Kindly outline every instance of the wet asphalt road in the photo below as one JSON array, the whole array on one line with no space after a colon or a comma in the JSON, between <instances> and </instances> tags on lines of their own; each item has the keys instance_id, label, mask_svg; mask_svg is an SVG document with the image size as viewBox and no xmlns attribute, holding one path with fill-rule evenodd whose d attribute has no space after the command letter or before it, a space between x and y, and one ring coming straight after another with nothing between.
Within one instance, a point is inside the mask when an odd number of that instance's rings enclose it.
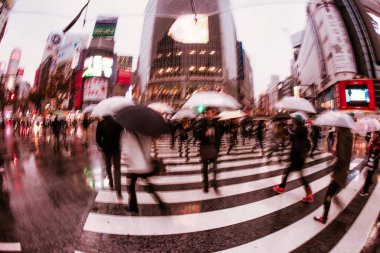
<instances>
[{"instance_id":1,"label":"wet asphalt road","mask_svg":"<svg viewBox=\"0 0 380 253\"><path fill-rule=\"evenodd\" d=\"M48 132L46 137L31 134L26 137L15 135L10 127L0 131L0 150L5 159L5 166L4 188L1 194L0 209L0 242L21 242L22 252L74 252L75 246L82 230L86 214L96 195L96 188L101 186L101 169L102 159L92 138L88 148L82 144L80 136L68 136L66 149L62 144L59 152L53 152L52 141Z\"/></svg>"},{"instance_id":2,"label":"wet asphalt road","mask_svg":"<svg viewBox=\"0 0 380 253\"><path fill-rule=\"evenodd\" d=\"M98 189L103 187L104 172L102 172L103 160L94 141L94 126L93 126L88 147L83 145L81 132L80 128L75 135L68 134L66 147L61 140L61 146L59 152L54 152L52 139L49 132L45 136L41 133L36 135L32 133L25 137L14 134L10 127L0 131L0 151L5 159L5 168L6 172L4 189L0 198L0 242L19 242L23 252L74 252L79 242L87 216L93 204ZM363 141L355 142L354 157L362 157L365 146Z\"/></svg>"}]
</instances>

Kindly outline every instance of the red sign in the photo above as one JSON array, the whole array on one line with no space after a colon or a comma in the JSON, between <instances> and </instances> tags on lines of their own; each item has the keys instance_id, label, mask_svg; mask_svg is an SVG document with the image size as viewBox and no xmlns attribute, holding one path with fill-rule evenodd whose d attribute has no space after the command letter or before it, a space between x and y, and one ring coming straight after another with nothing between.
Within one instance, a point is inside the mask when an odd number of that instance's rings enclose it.
<instances>
[{"instance_id":1,"label":"red sign","mask_svg":"<svg viewBox=\"0 0 380 253\"><path fill-rule=\"evenodd\" d=\"M123 85L129 85L130 83L131 75L131 71L127 69L120 69L119 71L118 69L117 83Z\"/></svg>"},{"instance_id":2,"label":"red sign","mask_svg":"<svg viewBox=\"0 0 380 253\"><path fill-rule=\"evenodd\" d=\"M23 76L24 72L24 68L19 68L17 72L17 76Z\"/></svg>"},{"instance_id":3,"label":"red sign","mask_svg":"<svg viewBox=\"0 0 380 253\"><path fill-rule=\"evenodd\" d=\"M356 80L351 80L339 81L337 85L339 97L340 107L341 110L354 110L375 111L376 109L376 105L374 95L374 88L373 81L369 79L358 79Z\"/></svg>"}]
</instances>

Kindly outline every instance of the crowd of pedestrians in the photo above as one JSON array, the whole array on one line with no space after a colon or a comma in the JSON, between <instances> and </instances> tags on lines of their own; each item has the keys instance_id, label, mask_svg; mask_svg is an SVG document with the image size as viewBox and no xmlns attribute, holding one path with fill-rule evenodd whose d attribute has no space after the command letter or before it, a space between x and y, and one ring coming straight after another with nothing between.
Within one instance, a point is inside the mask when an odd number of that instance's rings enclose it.
<instances>
[{"instance_id":1,"label":"crowd of pedestrians","mask_svg":"<svg viewBox=\"0 0 380 253\"><path fill-rule=\"evenodd\" d=\"M218 158L224 145L226 149L225 155L234 155L234 150L239 142L251 143L253 152L258 148L267 164L271 163L273 154L277 152L278 163L289 160L289 164L284 170L281 182L273 187L274 192L281 193L285 192L287 180L290 173L299 173L301 181L305 189L305 196L300 200L311 204L314 200L313 192L307 180L303 175L303 170L307 157L312 158L320 145L324 135L321 127L309 124L299 115L289 119L271 120L256 120L252 117L247 117L242 119L218 120L217 116L219 112L218 108L212 107L207 107L202 117L193 118L185 118L173 121L167 120L171 127L171 149L178 147L178 157L182 157L189 162L189 146L194 145L199 147L199 157L201 164L201 175L203 179L203 192L207 194L211 185L218 194ZM151 145L157 141L153 138L125 130L109 117L105 117L98 123L96 140L104 155L107 175L111 190L115 190L118 200L123 198L120 188L120 166L127 166L129 202L128 211L138 213L138 207L135 188L137 179L142 178L147 181L147 187L161 207L165 207L149 182L149 177L157 174L152 168ZM333 167L332 180L328 188L324 201L324 214L314 219L319 222L326 223L330 206L331 200L339 190L345 187L351 157L352 145L352 134L349 128L336 127L328 129L326 141L328 145L328 150L338 157ZM375 168L380 156L380 137L376 137L371 143L371 152L375 158ZM363 195L367 193L372 180L368 179L362 191ZM289 158L283 157L284 150L289 147L290 151ZM223 136L227 139L227 144L221 144ZM268 148L264 150L264 141L268 143ZM213 178L209 179L210 172L212 172ZM114 165L112 172L111 167L112 161ZM155 147L155 155L157 158L157 151ZM368 178L371 178L370 172Z\"/></svg>"}]
</instances>

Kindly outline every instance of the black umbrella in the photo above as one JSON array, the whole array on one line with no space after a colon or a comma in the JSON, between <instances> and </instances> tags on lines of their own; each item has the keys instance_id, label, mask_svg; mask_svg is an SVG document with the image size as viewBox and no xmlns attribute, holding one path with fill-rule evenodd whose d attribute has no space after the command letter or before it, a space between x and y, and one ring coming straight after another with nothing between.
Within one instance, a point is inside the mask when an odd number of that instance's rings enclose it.
<instances>
[{"instance_id":1,"label":"black umbrella","mask_svg":"<svg viewBox=\"0 0 380 253\"><path fill-rule=\"evenodd\" d=\"M114 116L115 121L125 128L128 131L133 132L137 132L149 136L156 137L162 134L170 133L170 128L163 118L159 113L152 109L148 107L144 106L128 106L116 112Z\"/></svg>"},{"instance_id":2,"label":"black umbrella","mask_svg":"<svg viewBox=\"0 0 380 253\"><path fill-rule=\"evenodd\" d=\"M278 114L273 117L272 116L272 120L286 120L291 119L291 116L287 113L281 113L279 114Z\"/></svg>"}]
</instances>

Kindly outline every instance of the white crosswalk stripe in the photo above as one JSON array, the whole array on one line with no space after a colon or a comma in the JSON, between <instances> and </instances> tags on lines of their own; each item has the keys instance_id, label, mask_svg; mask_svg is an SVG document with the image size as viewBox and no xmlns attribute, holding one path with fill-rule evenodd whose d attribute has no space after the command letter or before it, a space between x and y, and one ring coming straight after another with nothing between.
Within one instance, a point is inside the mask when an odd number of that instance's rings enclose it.
<instances>
[{"instance_id":1,"label":"white crosswalk stripe","mask_svg":"<svg viewBox=\"0 0 380 253\"><path fill-rule=\"evenodd\" d=\"M165 214L156 213L148 214L141 213L137 216L115 214L104 210L110 210L106 205L127 207L129 198L128 192L123 191L123 200L118 200L114 191L104 189L99 191L94 204L95 209L90 211L83 228L83 233L104 234L121 238L125 236L137 243L144 243L144 238L155 240L148 236L156 236L157 240L172 241L173 246L162 244L151 251L166 251L178 243L177 236L187 235L196 243L197 234L212 233L221 233L220 230L237 229L245 223L270 221L270 217L279 212L285 213L290 212L300 204L305 191L297 179L301 177L299 173L293 173L288 177L289 190L280 195L273 193L271 188L280 182L282 177L282 170L286 168L287 163L268 165L260 153L251 153L252 146L242 146L241 142L234 151L233 155L222 154L219 158L217 179L219 185L218 192L211 190L206 195L202 190L201 166L196 148L189 149L190 163L186 163L185 158L178 158L178 151L170 149L170 140L162 140L158 147L159 157L163 157L165 162L173 164L167 167L167 174L151 177L148 181L158 188L156 192L173 213ZM203 242L209 248L204 251L243 252L288 252L296 249L325 230L327 226L314 222L312 216L322 214L322 201L307 206L318 205L306 214L298 213L297 220L285 225L280 229L274 229L263 236L255 238L247 242L239 242L239 237L233 237L237 241L224 242L225 246ZM328 167L332 165L333 157L330 153L316 153L313 159L308 158L303 173L304 177L310 178L310 185L314 194L322 196L331 179ZM376 220L375 213L380 211L374 203L378 202L380 197L380 186L377 185L362 212L352 227L335 247L335 252L344 252L349 246L354 238L363 231L368 234L370 227ZM339 197L344 203L343 207L337 208L333 203L330 213L328 223L332 223L341 215L342 211L352 203L363 185L364 175L357 170L353 170L353 180L339 193ZM151 194L144 191L137 191L138 204L145 208L158 206ZM364 159L355 159L351 164L351 169L358 168ZM287 159L288 147L280 159ZM183 212L181 206L192 209L188 212ZM122 185L127 185L128 180L123 176ZM86 251L85 246L79 246L78 251ZM143 179L138 181L138 185L146 185ZM279 157L276 153L271 160L276 161ZM360 250L363 242L353 252ZM364 216L367 212L371 213L370 217ZM224 203L220 208L217 203ZM127 243L124 250L128 251ZM187 189L180 189L185 185ZM212 172L208 177L212 178Z\"/></svg>"}]
</instances>

